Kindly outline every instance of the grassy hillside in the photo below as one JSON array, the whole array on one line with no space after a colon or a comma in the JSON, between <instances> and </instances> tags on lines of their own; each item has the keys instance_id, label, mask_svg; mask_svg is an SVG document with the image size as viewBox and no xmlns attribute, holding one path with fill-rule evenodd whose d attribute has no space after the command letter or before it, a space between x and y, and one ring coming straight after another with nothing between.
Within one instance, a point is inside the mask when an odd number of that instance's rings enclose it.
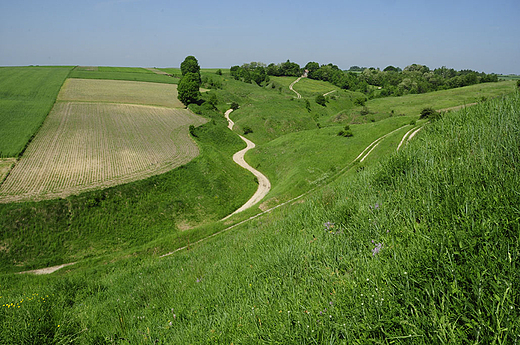
<instances>
[{"instance_id":1,"label":"grassy hillside","mask_svg":"<svg viewBox=\"0 0 520 345\"><path fill-rule=\"evenodd\" d=\"M212 121L196 129L193 134L202 154L186 165L169 172L140 181L62 199L31 203L0 204L0 268L5 271L19 271L33 267L43 267L119 251L143 245L162 236L168 236L172 244L184 245L189 238L193 240L207 235L206 230L197 231L191 229L198 225L211 223L227 215L242 205L254 192L257 186L252 175L232 162L232 154L246 145L226 127L226 122L220 114L206 111L205 115L213 116Z\"/></svg>"},{"instance_id":2,"label":"grassy hillside","mask_svg":"<svg viewBox=\"0 0 520 345\"><path fill-rule=\"evenodd\" d=\"M1 279L0 338L7 343L37 342L42 344L58 342L99 343L279 343L290 344L313 343L444 343L465 344L514 343L520 341L520 260L520 218L518 212L520 176L516 170L520 162L520 94L486 102L465 110L454 112L429 125L400 152L383 160L379 166L361 171L353 178L343 179L318 191L303 202L274 212L183 252L164 258L131 257L91 267L92 263L79 264L68 272L48 277L3 275Z\"/></svg>"},{"instance_id":3,"label":"grassy hillside","mask_svg":"<svg viewBox=\"0 0 520 345\"><path fill-rule=\"evenodd\" d=\"M0 67L0 157L17 157L23 150L42 123L54 104L57 95L72 67Z\"/></svg>"}]
</instances>

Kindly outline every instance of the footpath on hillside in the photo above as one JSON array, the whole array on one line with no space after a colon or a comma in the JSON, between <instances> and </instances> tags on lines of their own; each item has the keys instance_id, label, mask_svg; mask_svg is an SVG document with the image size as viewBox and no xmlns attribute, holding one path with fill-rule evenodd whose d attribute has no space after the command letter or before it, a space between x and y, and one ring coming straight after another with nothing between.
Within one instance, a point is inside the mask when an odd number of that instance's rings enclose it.
<instances>
[{"instance_id":1,"label":"footpath on hillside","mask_svg":"<svg viewBox=\"0 0 520 345\"><path fill-rule=\"evenodd\" d=\"M267 195L271 188L270 182L267 177L257 170L252 167L245 161L244 157L247 152L255 147L254 143L241 135L238 136L247 144L246 148L234 154L233 159L237 164L253 173L258 181L258 188L254 195L242 206L238 209L223 219L224 220L230 217L235 214L243 211L251 207L257 203ZM233 129L234 123L229 116L233 109L229 109L229 110L225 112L225 116L228 122L228 127L231 131Z\"/></svg>"}]
</instances>

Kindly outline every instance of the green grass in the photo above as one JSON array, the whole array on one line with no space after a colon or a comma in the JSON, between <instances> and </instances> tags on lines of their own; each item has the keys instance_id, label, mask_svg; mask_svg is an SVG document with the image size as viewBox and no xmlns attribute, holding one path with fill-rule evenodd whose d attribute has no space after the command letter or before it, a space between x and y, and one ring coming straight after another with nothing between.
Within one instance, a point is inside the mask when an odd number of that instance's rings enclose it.
<instances>
[{"instance_id":1,"label":"green grass","mask_svg":"<svg viewBox=\"0 0 520 345\"><path fill-rule=\"evenodd\" d=\"M329 182L345 167L352 163L359 154L373 141L386 134L404 126L394 137L400 141L386 139L378 146L382 151L380 157L387 153L394 152L404 134L413 127L410 122L418 117L405 116L388 118L384 120L363 125L353 125L349 126L355 136L347 138L337 134L344 126L335 126L292 133L278 138L260 146L245 157L251 165L260 170L269 178L273 187L266 202L274 207L276 203L290 199L311 189Z\"/></svg>"},{"instance_id":2,"label":"green grass","mask_svg":"<svg viewBox=\"0 0 520 345\"><path fill-rule=\"evenodd\" d=\"M0 204L0 245L6 249L0 251L1 271L16 271L59 264L114 252L119 252L144 245L158 238L169 236L170 244L179 242L179 246L211 232L212 228L198 231L197 226L214 222L233 212L250 198L256 189L253 175L236 165L232 160L232 154L246 145L226 127L226 122L221 114L205 112L213 117L212 121L196 129L196 141L200 149L200 155L185 165L166 173L143 180L102 190L85 193L67 198L31 203Z\"/></svg>"},{"instance_id":3,"label":"green grass","mask_svg":"<svg viewBox=\"0 0 520 345\"><path fill-rule=\"evenodd\" d=\"M508 75L498 75L500 81L501 80L516 80L520 79L520 75L515 75L512 74Z\"/></svg>"},{"instance_id":4,"label":"green grass","mask_svg":"<svg viewBox=\"0 0 520 345\"><path fill-rule=\"evenodd\" d=\"M334 90L341 90L336 86L327 82L315 80L307 78L303 78L293 86L293 89L302 95L302 97L314 97L320 94L324 94ZM288 88L290 84L298 78L292 77L270 77L271 81L275 83L283 86ZM332 92L331 96L335 94Z\"/></svg>"},{"instance_id":5,"label":"green grass","mask_svg":"<svg viewBox=\"0 0 520 345\"><path fill-rule=\"evenodd\" d=\"M161 83L174 84L178 84L179 80L178 78L174 78L164 75L160 75L143 68L119 67L99 67L95 68L83 67L77 67L69 75L70 78L91 79L125 80L130 81L137 81Z\"/></svg>"},{"instance_id":6,"label":"green grass","mask_svg":"<svg viewBox=\"0 0 520 345\"><path fill-rule=\"evenodd\" d=\"M399 97L390 97L374 99L366 102L366 106L371 113L375 113L375 116L382 114L388 115L393 110L395 114L419 115L422 109L426 107L432 107L437 110L449 108L461 105L479 102L483 100L501 96L510 93L514 91L514 82L498 82L496 83L487 83L452 89L432 92L423 94L408 95ZM358 113L363 108L359 106L351 110L351 115Z\"/></svg>"},{"instance_id":7,"label":"green grass","mask_svg":"<svg viewBox=\"0 0 520 345\"><path fill-rule=\"evenodd\" d=\"M379 166L366 169L319 190L301 203L288 206L184 251L165 258L132 256L116 261L89 262L72 266L69 273L63 272L46 277L13 275L1 275L0 339L6 343L198 343L364 344L368 343L453 344L514 344L520 340L520 262L519 173L520 97L518 93L503 99L492 100L465 110L453 112L427 127L401 151L382 160ZM381 251L372 254L378 243Z\"/></svg>"},{"instance_id":8,"label":"green grass","mask_svg":"<svg viewBox=\"0 0 520 345\"><path fill-rule=\"evenodd\" d=\"M60 88L73 67L0 67L0 157L17 157L25 148L27 144L41 125L54 104Z\"/></svg>"}]
</instances>

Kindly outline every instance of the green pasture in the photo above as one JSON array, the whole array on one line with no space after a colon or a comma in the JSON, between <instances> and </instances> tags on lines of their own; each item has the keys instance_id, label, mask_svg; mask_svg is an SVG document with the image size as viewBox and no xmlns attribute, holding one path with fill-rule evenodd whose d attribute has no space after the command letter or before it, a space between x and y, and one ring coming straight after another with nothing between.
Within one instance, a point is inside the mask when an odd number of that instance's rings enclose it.
<instances>
[{"instance_id":1,"label":"green pasture","mask_svg":"<svg viewBox=\"0 0 520 345\"><path fill-rule=\"evenodd\" d=\"M17 157L24 149L41 125L54 104L56 97L61 87L72 67L0 67L0 157Z\"/></svg>"},{"instance_id":2,"label":"green pasture","mask_svg":"<svg viewBox=\"0 0 520 345\"><path fill-rule=\"evenodd\" d=\"M0 341L6 343L141 343L204 344L209 343L358 344L377 343L442 344L513 344L518 341L520 332L520 270L519 221L518 212L520 176L516 171L519 164L520 94L490 100L464 110L454 111L435 122L427 124L419 136L397 153L381 156L377 164L368 166L315 191L312 195L167 257L160 258L161 250L149 256L137 256L130 252L124 257L86 260L48 276L0 274Z\"/></svg>"},{"instance_id":3,"label":"green pasture","mask_svg":"<svg viewBox=\"0 0 520 345\"><path fill-rule=\"evenodd\" d=\"M91 79L125 80L130 81L137 81L161 83L172 84L178 84L179 80L178 78L174 78L164 75L157 74L152 71L147 70L143 68L123 67L80 67L78 66L72 70L69 76L70 78Z\"/></svg>"},{"instance_id":4,"label":"green pasture","mask_svg":"<svg viewBox=\"0 0 520 345\"><path fill-rule=\"evenodd\" d=\"M302 95L302 97L314 97L320 94L325 94L334 90L341 90L336 86L327 82L305 78L301 78L295 85L294 83L293 89ZM298 78L292 77L270 77L271 81L275 83L283 86L288 88L292 82L293 82ZM334 92L329 95L334 95ZM297 95L294 92L293 95Z\"/></svg>"},{"instance_id":5,"label":"green pasture","mask_svg":"<svg viewBox=\"0 0 520 345\"><path fill-rule=\"evenodd\" d=\"M245 157L251 165L265 173L273 185L272 190L269 195L269 200L285 201L309 190L329 182L341 172L343 168L351 164L360 153L372 142L382 136L396 129L403 127L398 133L400 140L405 133L412 128L410 122L418 117L405 116L401 117L393 117L377 122L360 125L349 125L354 136L350 137L338 136L338 132L344 129L341 125L291 133L259 146ZM394 152L399 142L390 141L386 139L378 146L386 155Z\"/></svg>"},{"instance_id":6,"label":"green pasture","mask_svg":"<svg viewBox=\"0 0 520 345\"><path fill-rule=\"evenodd\" d=\"M485 83L458 88L421 94L412 94L399 97L390 97L373 99L366 102L366 107L371 114L382 114L389 115L393 110L395 115L401 114L410 115L419 115L422 109L426 107L432 107L437 110L449 108L462 105L470 104L505 95L514 91L514 82L508 81L509 82ZM351 116L358 114L363 109L360 105L350 111Z\"/></svg>"}]
</instances>

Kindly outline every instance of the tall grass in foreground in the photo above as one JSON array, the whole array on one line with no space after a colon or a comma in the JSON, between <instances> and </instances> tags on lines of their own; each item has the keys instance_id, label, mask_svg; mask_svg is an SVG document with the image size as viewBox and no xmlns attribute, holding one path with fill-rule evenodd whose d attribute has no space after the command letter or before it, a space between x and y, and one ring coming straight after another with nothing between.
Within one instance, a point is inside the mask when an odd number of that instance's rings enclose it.
<instances>
[{"instance_id":1,"label":"tall grass in foreground","mask_svg":"<svg viewBox=\"0 0 520 345\"><path fill-rule=\"evenodd\" d=\"M322 189L304 203L281 209L187 251L165 258L134 258L52 277L4 276L0 278L0 339L7 343L139 343L143 344L202 343L354 344L358 343L455 344L514 344L520 342L519 195L520 178L517 171L520 159L520 94L449 114L426 128L406 147L374 169L366 169L356 177ZM48 305L32 295L49 296Z\"/></svg>"}]
</instances>

